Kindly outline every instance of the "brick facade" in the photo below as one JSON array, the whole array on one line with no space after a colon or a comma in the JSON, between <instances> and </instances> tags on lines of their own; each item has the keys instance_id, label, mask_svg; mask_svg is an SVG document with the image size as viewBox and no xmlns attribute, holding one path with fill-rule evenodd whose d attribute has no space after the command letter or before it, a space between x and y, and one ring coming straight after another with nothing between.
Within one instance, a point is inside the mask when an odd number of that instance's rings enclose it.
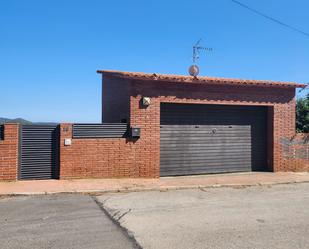
<instances>
[{"instance_id":1,"label":"brick facade","mask_svg":"<svg viewBox=\"0 0 309 249\"><path fill-rule=\"evenodd\" d=\"M72 138L72 124L60 124L60 179L83 178L107 178L130 177L137 177L140 175L136 164L137 161L135 157L134 146L134 142L123 138L76 139L72 139L72 146L64 146L64 139L68 138Z\"/></svg>"},{"instance_id":2,"label":"brick facade","mask_svg":"<svg viewBox=\"0 0 309 249\"><path fill-rule=\"evenodd\" d=\"M235 105L258 106L268 106L268 126L267 130L268 138L268 143L267 147L268 155L268 167L270 171L294 171L296 166L287 158L283 157L283 148L280 142L282 138L292 138L295 134L295 87L288 87L279 85L271 86L266 84L256 85L244 84L240 85L226 83L226 84L207 83L177 82L162 80L155 78L152 80L146 79L136 79L133 77L128 77L118 74L103 72L103 81L104 89L115 88L115 81L117 86L117 91L108 91L113 102L111 104L109 112L105 112L103 107L103 121L120 122L121 119L127 118L131 126L141 127L141 137L136 144L137 165L140 171L141 175L151 177L158 177L160 172L160 103L208 104L222 104ZM117 96L129 95L131 99L126 98L122 104L130 107L130 115L128 119L128 113L122 109L114 109L113 105L117 100ZM141 107L141 97L146 96L151 98L151 104L148 108ZM111 113L117 112L117 117ZM300 170L303 166L297 166Z\"/></svg>"},{"instance_id":3,"label":"brick facade","mask_svg":"<svg viewBox=\"0 0 309 249\"><path fill-rule=\"evenodd\" d=\"M300 134L296 134L293 138L281 138L281 145L283 153L283 159L290 170L298 172L305 171L309 172L309 134L299 133Z\"/></svg>"},{"instance_id":4,"label":"brick facade","mask_svg":"<svg viewBox=\"0 0 309 249\"><path fill-rule=\"evenodd\" d=\"M4 127L4 140L0 140L0 180L16 180L17 178L18 166L18 141L19 125L17 124L5 124Z\"/></svg>"},{"instance_id":5,"label":"brick facade","mask_svg":"<svg viewBox=\"0 0 309 249\"><path fill-rule=\"evenodd\" d=\"M233 105L260 106L267 106L267 161L269 171L309 171L309 158L308 153L309 141L308 134L295 134L295 85L280 83L267 83L254 81L222 80L218 83L214 78L209 81L185 77L159 77L153 75L142 78L135 78L128 74L103 72L102 117L102 122L127 122L133 127L141 127L141 135L140 139L118 138L72 138L72 124L60 124L59 179L84 178L103 178L136 177L155 178L160 176L160 103L167 103ZM0 141L0 180L16 180L18 171L18 136L19 128L17 124L5 124L5 139ZM152 103L147 108L141 105L141 97L150 97ZM64 139L72 139L72 144L68 146L64 145Z\"/></svg>"}]
</instances>

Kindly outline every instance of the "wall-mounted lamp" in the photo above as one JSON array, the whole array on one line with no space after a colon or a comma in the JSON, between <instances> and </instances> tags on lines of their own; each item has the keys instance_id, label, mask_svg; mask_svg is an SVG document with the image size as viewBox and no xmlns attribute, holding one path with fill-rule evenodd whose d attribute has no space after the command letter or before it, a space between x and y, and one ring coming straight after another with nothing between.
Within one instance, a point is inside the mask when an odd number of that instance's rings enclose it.
<instances>
[{"instance_id":1,"label":"wall-mounted lamp","mask_svg":"<svg viewBox=\"0 0 309 249\"><path fill-rule=\"evenodd\" d=\"M151 104L151 100L150 97L143 97L142 100L142 105L146 107L150 105Z\"/></svg>"}]
</instances>

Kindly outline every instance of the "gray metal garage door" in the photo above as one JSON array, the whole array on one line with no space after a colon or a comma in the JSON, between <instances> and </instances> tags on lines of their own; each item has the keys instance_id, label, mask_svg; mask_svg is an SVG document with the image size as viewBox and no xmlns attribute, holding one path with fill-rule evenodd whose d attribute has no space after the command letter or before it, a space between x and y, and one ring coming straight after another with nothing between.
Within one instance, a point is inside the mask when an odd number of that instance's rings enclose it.
<instances>
[{"instance_id":1,"label":"gray metal garage door","mask_svg":"<svg viewBox=\"0 0 309 249\"><path fill-rule=\"evenodd\" d=\"M20 142L20 160L19 179L49 179L58 177L58 161L59 129L57 125L21 125Z\"/></svg>"},{"instance_id":2,"label":"gray metal garage door","mask_svg":"<svg viewBox=\"0 0 309 249\"><path fill-rule=\"evenodd\" d=\"M267 168L266 157L266 130L267 126L266 121L266 107L254 107L238 106L216 105L171 104L161 103L160 162L160 176L187 175L209 173L252 171L263 171Z\"/></svg>"}]
</instances>

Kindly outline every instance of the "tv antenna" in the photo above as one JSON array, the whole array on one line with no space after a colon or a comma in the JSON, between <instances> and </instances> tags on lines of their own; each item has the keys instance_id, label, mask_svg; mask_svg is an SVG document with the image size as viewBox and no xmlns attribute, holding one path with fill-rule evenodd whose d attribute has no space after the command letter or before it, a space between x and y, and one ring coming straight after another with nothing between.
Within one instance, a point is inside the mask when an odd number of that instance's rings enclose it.
<instances>
[{"instance_id":1,"label":"tv antenna","mask_svg":"<svg viewBox=\"0 0 309 249\"><path fill-rule=\"evenodd\" d=\"M189 74L192 76L196 77L199 73L199 67L197 66L197 62L200 57L200 51L203 50L208 51L212 51L212 48L208 48L206 47L200 46L200 43L202 39L199 39L193 46L193 58L192 56L193 62L193 66L192 64L189 68Z\"/></svg>"}]
</instances>

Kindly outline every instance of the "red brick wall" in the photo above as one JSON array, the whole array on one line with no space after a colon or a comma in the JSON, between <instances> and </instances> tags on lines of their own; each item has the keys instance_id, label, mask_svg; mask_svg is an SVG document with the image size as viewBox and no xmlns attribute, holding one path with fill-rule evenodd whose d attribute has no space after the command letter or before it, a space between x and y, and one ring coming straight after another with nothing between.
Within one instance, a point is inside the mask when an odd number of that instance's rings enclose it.
<instances>
[{"instance_id":1,"label":"red brick wall","mask_svg":"<svg viewBox=\"0 0 309 249\"><path fill-rule=\"evenodd\" d=\"M208 84L199 84L163 82L154 81L128 80L129 89L131 89L130 108L130 122L132 126L136 126L141 128L141 137L136 145L136 155L139 160L137 163L141 175L146 176L159 176L160 168L160 103L164 102L175 103L206 104L223 104L242 105L269 106L269 111L268 116L270 119L268 122L268 165L269 169L273 171L290 171L294 169L283 156L282 149L280 145L280 139L284 137L292 137L295 133L295 92L294 88L275 88L260 86L231 86L233 85L220 86ZM146 108L140 107L140 101L143 96L151 97L151 105Z\"/></svg>"},{"instance_id":2,"label":"red brick wall","mask_svg":"<svg viewBox=\"0 0 309 249\"><path fill-rule=\"evenodd\" d=\"M61 124L60 131L60 179L95 177L100 178L135 177L159 177L160 173L160 102L176 103L207 104L222 104L268 106L268 167L274 171L309 171L308 160L308 144L299 134L293 139L295 132L295 92L293 88L279 88L248 86L219 86L208 84L175 83L154 81L149 82L143 81L112 78L104 80L103 89L106 91L103 96L103 122L119 122L123 118L127 118L131 126L141 128L141 135L140 139L133 141L129 139L121 138L79 139L72 139L72 128L72 124ZM18 124L6 124L5 129L5 140L0 142L0 180L15 180L17 175L18 161ZM140 103L143 96L151 97L151 106L144 108ZM72 146L64 146L64 138L71 138Z\"/></svg>"},{"instance_id":3,"label":"red brick wall","mask_svg":"<svg viewBox=\"0 0 309 249\"><path fill-rule=\"evenodd\" d=\"M133 141L129 141L124 138L111 138L89 139L88 138L82 139L72 139L72 124L60 124L60 179L77 178L107 178L130 177L139 177L140 175L136 164L137 160L135 156L134 146L135 146ZM70 137L72 140L72 146L65 146L63 140Z\"/></svg>"},{"instance_id":4,"label":"red brick wall","mask_svg":"<svg viewBox=\"0 0 309 249\"><path fill-rule=\"evenodd\" d=\"M292 139L288 137L286 138L281 138L281 145L283 152L283 159L287 168L288 168L292 171L309 171L309 133L306 134L302 133L297 133Z\"/></svg>"},{"instance_id":5,"label":"red brick wall","mask_svg":"<svg viewBox=\"0 0 309 249\"><path fill-rule=\"evenodd\" d=\"M268 170L270 171L274 171L274 156L273 152L274 148L274 128L273 124L274 112L274 107L272 106L268 106L267 115L267 158Z\"/></svg>"},{"instance_id":6,"label":"red brick wall","mask_svg":"<svg viewBox=\"0 0 309 249\"><path fill-rule=\"evenodd\" d=\"M151 99L151 104L146 108L140 107L140 102L141 96L131 96L130 115L130 125L133 127L137 127L141 128L141 134L140 138L136 142L135 147L136 159L136 163L138 171L139 176L144 177L159 177L160 173L159 166L160 168L160 100L155 98Z\"/></svg>"},{"instance_id":7,"label":"red brick wall","mask_svg":"<svg viewBox=\"0 0 309 249\"><path fill-rule=\"evenodd\" d=\"M18 136L19 128L18 124L5 124L4 127L4 140L0 140L0 180L16 180L17 178L18 160Z\"/></svg>"},{"instance_id":8,"label":"red brick wall","mask_svg":"<svg viewBox=\"0 0 309 249\"><path fill-rule=\"evenodd\" d=\"M282 139L287 138L291 139L296 133L295 109L296 107L295 98L289 102L280 104L274 104L274 115L273 119L274 135L274 148L273 152L274 162L274 171L293 171L290 165L288 160L283 156L283 148L281 142Z\"/></svg>"}]
</instances>

